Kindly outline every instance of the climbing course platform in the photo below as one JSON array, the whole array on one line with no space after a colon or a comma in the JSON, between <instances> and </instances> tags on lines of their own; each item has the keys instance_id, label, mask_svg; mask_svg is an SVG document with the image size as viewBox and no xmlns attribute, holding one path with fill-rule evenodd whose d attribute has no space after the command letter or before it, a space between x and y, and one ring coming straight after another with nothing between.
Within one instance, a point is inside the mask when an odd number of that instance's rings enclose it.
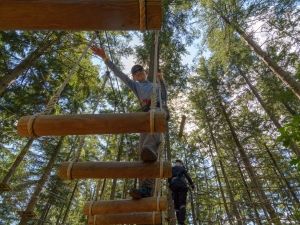
<instances>
[{"instance_id":1,"label":"climbing course platform","mask_svg":"<svg viewBox=\"0 0 300 225\"><path fill-rule=\"evenodd\" d=\"M13 29L30 30L52 29L59 30L134 30L145 29L158 30L161 28L162 16L162 5L161 0L148 0L144 1L134 0L0 0L0 30L9 30Z\"/></svg>"}]
</instances>

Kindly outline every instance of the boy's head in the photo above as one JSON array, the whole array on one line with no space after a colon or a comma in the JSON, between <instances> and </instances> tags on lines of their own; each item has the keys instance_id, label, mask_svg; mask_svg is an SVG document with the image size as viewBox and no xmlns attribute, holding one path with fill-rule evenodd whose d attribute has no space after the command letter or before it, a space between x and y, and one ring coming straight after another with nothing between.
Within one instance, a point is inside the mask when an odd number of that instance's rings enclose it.
<instances>
[{"instance_id":1,"label":"boy's head","mask_svg":"<svg viewBox=\"0 0 300 225\"><path fill-rule=\"evenodd\" d=\"M175 162L175 165L178 166L183 166L183 162L179 159L178 158Z\"/></svg>"},{"instance_id":2,"label":"boy's head","mask_svg":"<svg viewBox=\"0 0 300 225\"><path fill-rule=\"evenodd\" d=\"M132 77L133 75L133 80L141 82L139 81L145 81L147 79L147 75L144 69L141 65L134 65L131 69Z\"/></svg>"}]
</instances>

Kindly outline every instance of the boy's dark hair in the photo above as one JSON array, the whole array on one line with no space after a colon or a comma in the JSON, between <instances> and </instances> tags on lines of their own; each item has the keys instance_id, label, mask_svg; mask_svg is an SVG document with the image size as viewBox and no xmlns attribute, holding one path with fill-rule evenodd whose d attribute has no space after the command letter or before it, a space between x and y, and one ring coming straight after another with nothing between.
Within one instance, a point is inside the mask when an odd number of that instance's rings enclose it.
<instances>
[{"instance_id":1,"label":"boy's dark hair","mask_svg":"<svg viewBox=\"0 0 300 225\"><path fill-rule=\"evenodd\" d=\"M178 162L182 164L183 166L183 161L179 159L176 159L175 162L177 163Z\"/></svg>"},{"instance_id":2,"label":"boy's dark hair","mask_svg":"<svg viewBox=\"0 0 300 225\"><path fill-rule=\"evenodd\" d=\"M131 69L131 73L133 74L139 71L144 71L144 70L143 66L142 66L138 64L136 65L134 65Z\"/></svg>"}]
</instances>

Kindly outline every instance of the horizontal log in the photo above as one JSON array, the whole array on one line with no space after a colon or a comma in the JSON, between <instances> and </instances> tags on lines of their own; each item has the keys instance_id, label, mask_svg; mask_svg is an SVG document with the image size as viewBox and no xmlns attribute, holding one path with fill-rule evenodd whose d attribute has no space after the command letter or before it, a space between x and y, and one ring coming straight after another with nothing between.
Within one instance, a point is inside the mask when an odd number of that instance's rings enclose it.
<instances>
[{"instance_id":1,"label":"horizontal log","mask_svg":"<svg viewBox=\"0 0 300 225\"><path fill-rule=\"evenodd\" d=\"M154 216L152 212L144 212L142 213L134 213L114 214L98 215L89 217L88 224L91 225L96 225L115 224L161 224L161 220L162 220L160 212L154 212Z\"/></svg>"},{"instance_id":2,"label":"horizontal log","mask_svg":"<svg viewBox=\"0 0 300 225\"><path fill-rule=\"evenodd\" d=\"M141 212L166 211L167 207L167 199L164 197L156 198L158 197L151 197L147 198L143 198L139 200L122 200L100 201L92 201L85 203L84 208L84 214L92 216L102 214L116 214L120 213Z\"/></svg>"},{"instance_id":3,"label":"horizontal log","mask_svg":"<svg viewBox=\"0 0 300 225\"><path fill-rule=\"evenodd\" d=\"M172 173L171 165L168 161L163 163L163 170L161 171L159 162L151 163L145 163L137 161L138 162L73 162L63 162L60 166L58 170L58 175L61 179L65 180L70 179L86 179L113 178L159 178L162 171L162 177L167 178L171 177Z\"/></svg>"},{"instance_id":4,"label":"horizontal log","mask_svg":"<svg viewBox=\"0 0 300 225\"><path fill-rule=\"evenodd\" d=\"M43 136L54 136L77 135L104 134L134 133L144 133L150 132L150 112L137 112L135 113L107 113L95 115L95 114L55 115L51 115L25 116L19 119L17 130L20 136L28 137ZM165 132L166 126L165 114L162 112L155 112L154 131L157 132Z\"/></svg>"},{"instance_id":5,"label":"horizontal log","mask_svg":"<svg viewBox=\"0 0 300 225\"><path fill-rule=\"evenodd\" d=\"M57 29L62 30L136 30L140 29L140 8L138 0L0 0L0 30L20 29L25 30ZM146 29L160 29L162 20L162 5L161 0L147 0L145 3L145 19Z\"/></svg>"}]
</instances>

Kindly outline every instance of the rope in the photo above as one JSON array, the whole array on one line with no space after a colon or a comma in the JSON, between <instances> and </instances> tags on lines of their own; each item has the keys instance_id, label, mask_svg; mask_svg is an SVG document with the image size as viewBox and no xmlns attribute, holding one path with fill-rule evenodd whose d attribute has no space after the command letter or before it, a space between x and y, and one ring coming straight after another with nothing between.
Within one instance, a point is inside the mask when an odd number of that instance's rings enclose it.
<instances>
[{"instance_id":1,"label":"rope","mask_svg":"<svg viewBox=\"0 0 300 225\"><path fill-rule=\"evenodd\" d=\"M160 211L160 196L158 196L157 199L157 210L155 211Z\"/></svg>"},{"instance_id":2,"label":"rope","mask_svg":"<svg viewBox=\"0 0 300 225\"><path fill-rule=\"evenodd\" d=\"M155 224L155 212L153 212L152 215L152 221L153 225Z\"/></svg>"},{"instance_id":3,"label":"rope","mask_svg":"<svg viewBox=\"0 0 300 225\"><path fill-rule=\"evenodd\" d=\"M92 216L92 209L94 202L95 201L91 201L89 205L89 216Z\"/></svg>"},{"instance_id":4,"label":"rope","mask_svg":"<svg viewBox=\"0 0 300 225\"><path fill-rule=\"evenodd\" d=\"M32 137L37 137L37 136L34 131L34 126L33 128L35 120L38 116L40 114L36 114L32 116L31 116L27 124L27 128L28 134Z\"/></svg>"},{"instance_id":5,"label":"rope","mask_svg":"<svg viewBox=\"0 0 300 225\"><path fill-rule=\"evenodd\" d=\"M72 174L71 174L74 162L75 161L71 161L68 166L67 173L67 178L68 180L72 180Z\"/></svg>"},{"instance_id":6,"label":"rope","mask_svg":"<svg viewBox=\"0 0 300 225\"><path fill-rule=\"evenodd\" d=\"M146 29L146 15L145 0L139 0L139 6L140 22L140 30L143 31Z\"/></svg>"},{"instance_id":7,"label":"rope","mask_svg":"<svg viewBox=\"0 0 300 225\"><path fill-rule=\"evenodd\" d=\"M93 37L88 44L84 50L80 57L77 61L73 67L69 72L66 78L55 93L51 98L48 103L44 111L40 113L34 115L30 118L28 123L27 126L27 130L30 136L35 138L39 136L34 132L34 122L38 115L44 115L51 114L52 111L57 103L59 99L61 94L70 80L72 76L76 71L81 61L86 55L89 49L93 42L95 37Z\"/></svg>"},{"instance_id":8,"label":"rope","mask_svg":"<svg viewBox=\"0 0 300 225\"><path fill-rule=\"evenodd\" d=\"M62 92L65 88L66 86L69 82L72 76L76 71L81 61L86 55L91 46L94 41L95 37L93 37L88 44L84 50L80 57L75 64L68 74L67 77L56 92L52 97L48 103L45 110L44 110L43 114L50 114L56 104L59 99Z\"/></svg>"},{"instance_id":9,"label":"rope","mask_svg":"<svg viewBox=\"0 0 300 225\"><path fill-rule=\"evenodd\" d=\"M153 134L155 129L155 109L151 109L150 112L150 133Z\"/></svg>"},{"instance_id":10,"label":"rope","mask_svg":"<svg viewBox=\"0 0 300 225\"><path fill-rule=\"evenodd\" d=\"M159 31L155 31L155 40L154 45L155 43L154 60L154 66L153 83L153 88L151 98L150 115L150 133L153 134L154 130L155 116L154 112L155 113L157 105L157 83L156 76L158 65L158 43Z\"/></svg>"}]
</instances>

